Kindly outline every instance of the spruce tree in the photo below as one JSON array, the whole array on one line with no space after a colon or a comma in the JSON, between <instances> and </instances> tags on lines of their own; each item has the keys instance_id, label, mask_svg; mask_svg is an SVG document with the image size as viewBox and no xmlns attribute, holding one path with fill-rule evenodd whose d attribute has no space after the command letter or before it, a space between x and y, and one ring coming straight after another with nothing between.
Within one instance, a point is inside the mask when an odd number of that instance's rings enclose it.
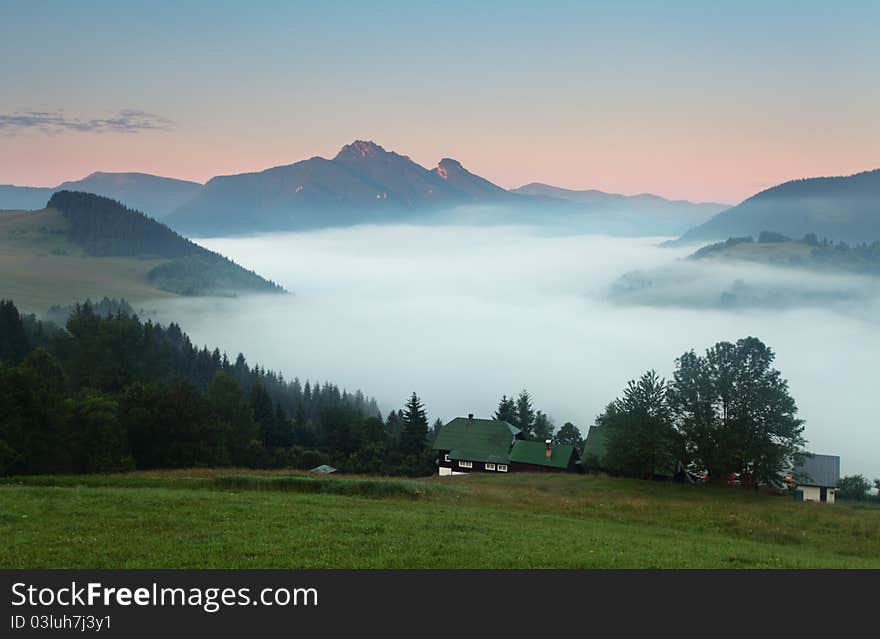
<instances>
[{"instance_id":1,"label":"spruce tree","mask_svg":"<svg viewBox=\"0 0 880 639\"><path fill-rule=\"evenodd\" d=\"M425 448L427 441L428 421L426 412L422 403L414 391L404 406L403 417L403 427L400 440L400 450L405 454L420 454Z\"/></svg>"},{"instance_id":2,"label":"spruce tree","mask_svg":"<svg viewBox=\"0 0 880 639\"><path fill-rule=\"evenodd\" d=\"M27 336L20 314L11 300L0 300L0 361L6 361L13 364L19 363L28 352L29 348Z\"/></svg>"},{"instance_id":3,"label":"spruce tree","mask_svg":"<svg viewBox=\"0 0 880 639\"><path fill-rule=\"evenodd\" d=\"M516 400L516 420L514 425L520 429L526 437L532 437L535 420L535 413L532 407L531 397L527 390L523 389Z\"/></svg>"},{"instance_id":4,"label":"spruce tree","mask_svg":"<svg viewBox=\"0 0 880 639\"><path fill-rule=\"evenodd\" d=\"M667 400L667 383L652 370L647 372L638 380L631 380L624 391L623 396L615 401L615 410L604 414L603 421L606 428L604 435L607 449L605 461L607 468L635 477L650 478L656 474L674 470L680 449L679 440L674 428L672 413Z\"/></svg>"},{"instance_id":5,"label":"spruce tree","mask_svg":"<svg viewBox=\"0 0 880 639\"><path fill-rule=\"evenodd\" d=\"M517 421L516 406L514 399L504 395L499 402L498 407L494 415L494 419L507 422L512 425L515 425Z\"/></svg>"}]
</instances>

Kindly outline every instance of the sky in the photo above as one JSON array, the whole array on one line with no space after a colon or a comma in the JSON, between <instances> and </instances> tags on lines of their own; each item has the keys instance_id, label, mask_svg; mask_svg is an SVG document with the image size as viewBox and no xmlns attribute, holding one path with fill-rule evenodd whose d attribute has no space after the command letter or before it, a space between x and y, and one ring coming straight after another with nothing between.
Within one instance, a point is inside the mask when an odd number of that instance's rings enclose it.
<instances>
[{"instance_id":1,"label":"sky","mask_svg":"<svg viewBox=\"0 0 880 639\"><path fill-rule=\"evenodd\" d=\"M673 198L734 203L772 184L799 177L848 174L880 166L880 2L857 2L457 2L210 2L88 3L0 0L0 184L50 186L97 171L139 171L201 181L216 175L259 170L319 155L329 157L353 139L370 139L431 168L443 157L455 157L471 170L509 189L535 180L569 188L594 188L628 194L650 192Z\"/></svg>"}]
</instances>

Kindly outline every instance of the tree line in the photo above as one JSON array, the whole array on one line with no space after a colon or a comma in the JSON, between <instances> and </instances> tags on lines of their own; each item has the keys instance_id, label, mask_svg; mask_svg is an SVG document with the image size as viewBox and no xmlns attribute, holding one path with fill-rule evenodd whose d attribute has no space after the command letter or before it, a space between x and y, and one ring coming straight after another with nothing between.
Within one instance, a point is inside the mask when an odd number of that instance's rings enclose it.
<instances>
[{"instance_id":1,"label":"tree line","mask_svg":"<svg viewBox=\"0 0 880 639\"><path fill-rule=\"evenodd\" d=\"M505 421L522 431L522 438L540 441L550 439L557 444L568 444L580 448L583 442L579 429L572 422L565 422L558 432L552 420L544 411L534 409L532 395L524 388L516 397L503 395L493 415L494 419Z\"/></svg>"},{"instance_id":2,"label":"tree line","mask_svg":"<svg viewBox=\"0 0 880 639\"><path fill-rule=\"evenodd\" d=\"M880 478L874 479L872 484L861 474L844 476L840 481L836 498L844 500L875 504L880 505Z\"/></svg>"},{"instance_id":3,"label":"tree line","mask_svg":"<svg viewBox=\"0 0 880 639\"><path fill-rule=\"evenodd\" d=\"M673 378L667 381L652 370L629 382L622 395L609 404L596 420L604 435L605 453L603 461L586 458L586 465L602 465L608 470L636 477L650 477L660 474L671 474L683 468L706 471L710 480L724 482L734 473L744 486L778 485L802 457L804 421L797 417L797 407L780 372L772 366L775 356L772 350L754 336L735 342L719 342L700 355L691 350L675 360Z\"/></svg>"},{"instance_id":4,"label":"tree line","mask_svg":"<svg viewBox=\"0 0 880 639\"><path fill-rule=\"evenodd\" d=\"M422 402L414 393L403 408L383 419L375 401L359 391L349 393L333 384L289 381L271 370L249 365L241 354L233 361L217 349L196 348L176 323L164 327L123 311L106 315L97 314L89 303L72 308L64 328L21 314L12 302L3 299L0 303L0 471L1 475L106 472L140 469L230 465L257 468L310 468L327 463L349 472L419 475L433 471L433 459L428 450L428 421Z\"/></svg>"},{"instance_id":5,"label":"tree line","mask_svg":"<svg viewBox=\"0 0 880 639\"><path fill-rule=\"evenodd\" d=\"M141 320L124 302L101 300L99 313L90 303L56 311L68 314L65 329L20 313L11 301L0 301L0 474L107 472L119 470L229 465L256 468L310 468L327 463L345 472L414 475L432 474L436 463L430 445L443 423L436 419L431 426L423 402L415 392L396 410L383 417L374 399L339 389L336 385L285 380L282 375L248 363L241 353L233 361L217 349L197 348L175 323L164 326ZM605 450L600 460L584 450L584 466L636 477L651 477L688 469L706 471L711 480L724 481L735 473L743 485L778 484L803 454L803 421L779 371L773 367L775 353L757 338L749 337L733 343L720 341L701 355L691 350L676 359L673 377L667 381L651 370L626 385L621 396L608 404L594 423L601 431ZM524 438L584 447L580 430L568 421L559 430L547 414L535 408L530 393L524 389L516 396L503 395L493 416L520 429Z\"/></svg>"},{"instance_id":6,"label":"tree line","mask_svg":"<svg viewBox=\"0 0 880 639\"><path fill-rule=\"evenodd\" d=\"M806 233L801 240L794 240L780 233L768 231L760 231L756 244L767 244L788 243L799 244L809 247L809 259L793 256L785 258L792 264L812 265L816 267L831 268L851 272L875 275L880 274L880 239L870 242L864 241L851 245L843 241L833 242L826 238L821 239L814 233ZM750 235L740 237L731 237L724 241L706 245L691 255L694 260L720 254L736 245L755 243L755 239Z\"/></svg>"}]
</instances>

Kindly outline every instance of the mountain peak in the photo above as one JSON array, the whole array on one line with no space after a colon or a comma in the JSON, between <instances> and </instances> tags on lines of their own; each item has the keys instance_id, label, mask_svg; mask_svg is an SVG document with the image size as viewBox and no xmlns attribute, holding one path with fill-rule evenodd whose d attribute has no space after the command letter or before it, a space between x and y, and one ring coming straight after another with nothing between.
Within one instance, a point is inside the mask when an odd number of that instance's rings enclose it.
<instances>
[{"instance_id":1,"label":"mountain peak","mask_svg":"<svg viewBox=\"0 0 880 639\"><path fill-rule=\"evenodd\" d=\"M443 179L448 179L451 173L452 174L465 172L465 169L459 161L449 158L443 158L438 164L436 171L438 176Z\"/></svg>"},{"instance_id":2,"label":"mountain peak","mask_svg":"<svg viewBox=\"0 0 880 639\"><path fill-rule=\"evenodd\" d=\"M338 160L343 159L355 159L372 157L382 155L387 153L384 148L372 141L360 140L355 141L342 147L334 159Z\"/></svg>"}]
</instances>

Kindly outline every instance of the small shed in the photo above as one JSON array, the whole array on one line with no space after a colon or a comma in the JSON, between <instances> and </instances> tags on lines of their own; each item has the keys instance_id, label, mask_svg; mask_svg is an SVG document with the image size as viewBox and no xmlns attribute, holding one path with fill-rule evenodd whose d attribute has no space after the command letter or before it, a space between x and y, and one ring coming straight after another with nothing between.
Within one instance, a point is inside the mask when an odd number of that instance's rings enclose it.
<instances>
[{"instance_id":1,"label":"small shed","mask_svg":"<svg viewBox=\"0 0 880 639\"><path fill-rule=\"evenodd\" d=\"M334 473L339 470L334 467L330 466L326 464L323 464L311 469L310 468L310 472L322 474L327 474Z\"/></svg>"},{"instance_id":2,"label":"small shed","mask_svg":"<svg viewBox=\"0 0 880 639\"><path fill-rule=\"evenodd\" d=\"M797 485L797 494L802 495L803 501L812 501L822 503L834 503L839 482L840 470L840 456L829 455L807 454L800 463L796 464L792 476Z\"/></svg>"}]
</instances>

